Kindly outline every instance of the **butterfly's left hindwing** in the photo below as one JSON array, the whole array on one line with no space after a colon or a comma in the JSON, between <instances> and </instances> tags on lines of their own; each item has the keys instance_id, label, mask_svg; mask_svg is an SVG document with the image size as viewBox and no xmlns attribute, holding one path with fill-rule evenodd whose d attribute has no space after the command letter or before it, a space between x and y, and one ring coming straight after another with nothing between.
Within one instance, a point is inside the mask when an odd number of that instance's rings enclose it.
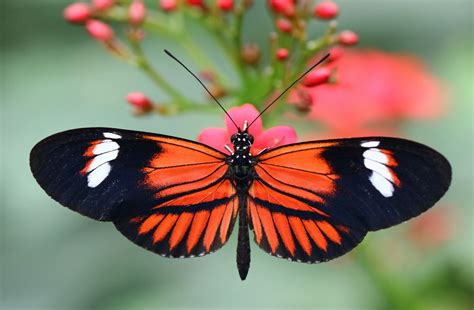
<instances>
[{"instance_id":1,"label":"butterfly's left hindwing","mask_svg":"<svg viewBox=\"0 0 474 310\"><path fill-rule=\"evenodd\" d=\"M178 138L147 133L107 128L87 128L67 131L49 137L38 143L33 149L30 155L30 165L34 176L43 189L54 199L69 208L93 219L105 221L113 221L118 229L130 240L150 250L165 256L182 256L201 255L214 251L226 242L235 221L237 206L233 184L226 178L227 168L224 154L198 143Z\"/></svg>"}]
</instances>

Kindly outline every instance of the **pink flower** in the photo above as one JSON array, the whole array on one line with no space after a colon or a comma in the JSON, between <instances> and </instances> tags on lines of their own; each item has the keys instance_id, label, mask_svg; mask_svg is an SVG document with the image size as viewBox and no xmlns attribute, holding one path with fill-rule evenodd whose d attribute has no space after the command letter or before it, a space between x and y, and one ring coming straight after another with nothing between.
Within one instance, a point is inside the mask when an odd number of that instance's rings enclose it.
<instances>
[{"instance_id":1,"label":"pink flower","mask_svg":"<svg viewBox=\"0 0 474 310\"><path fill-rule=\"evenodd\" d=\"M331 74L331 70L330 69L326 67L321 67L323 68L316 69L307 74L304 78L302 82L303 85L307 87L312 87L326 83L330 78Z\"/></svg>"},{"instance_id":2,"label":"pink flower","mask_svg":"<svg viewBox=\"0 0 474 310\"><path fill-rule=\"evenodd\" d=\"M343 45L348 46L356 45L359 41L359 37L355 32L348 30L344 30L346 31L342 31L337 38L339 43Z\"/></svg>"},{"instance_id":3,"label":"pink flower","mask_svg":"<svg viewBox=\"0 0 474 310\"><path fill-rule=\"evenodd\" d=\"M276 56L278 60L283 61L287 59L289 55L289 53L288 49L284 48L279 48L276 52Z\"/></svg>"},{"instance_id":4,"label":"pink flower","mask_svg":"<svg viewBox=\"0 0 474 310\"><path fill-rule=\"evenodd\" d=\"M299 102L303 98L297 94L302 91L308 94L311 102L309 116L313 119L326 124L332 131L342 133L352 133L370 128L377 129L373 126L393 126L398 121L405 119L430 119L439 117L444 109L444 88L440 81L428 72L420 59L413 56L388 53L376 50L347 50L341 58L328 64L327 68L336 68L336 83L328 83L311 88L301 87L290 95L289 102Z\"/></svg>"},{"instance_id":5,"label":"pink flower","mask_svg":"<svg viewBox=\"0 0 474 310\"><path fill-rule=\"evenodd\" d=\"M160 7L166 12L170 12L175 10L177 6L177 1L175 0L161 0L160 3Z\"/></svg>"},{"instance_id":6,"label":"pink flower","mask_svg":"<svg viewBox=\"0 0 474 310\"><path fill-rule=\"evenodd\" d=\"M114 6L115 2L114 0L93 0L91 1L93 6L96 10L103 11L107 10L113 6Z\"/></svg>"},{"instance_id":7,"label":"pink flower","mask_svg":"<svg viewBox=\"0 0 474 310\"><path fill-rule=\"evenodd\" d=\"M279 18L276 22L276 26L280 31L286 33L290 33L292 30L292 26L293 28L291 21L285 18Z\"/></svg>"},{"instance_id":8,"label":"pink flower","mask_svg":"<svg viewBox=\"0 0 474 310\"><path fill-rule=\"evenodd\" d=\"M205 2L202 0L187 0L186 2L189 6L196 7L201 9L205 9L206 7Z\"/></svg>"},{"instance_id":9,"label":"pink flower","mask_svg":"<svg viewBox=\"0 0 474 310\"><path fill-rule=\"evenodd\" d=\"M292 127L286 126L276 126L264 131L261 118L258 118L249 129L249 133L254 136L254 143L251 148L252 154L257 154L265 148L272 148L283 145L294 143L297 141L297 136L295 131ZM198 141L226 153L228 153L224 147L226 144L232 148L232 143L230 142L230 138L237 130L231 120L226 115L226 128L206 128L201 131L198 137ZM242 129L246 120L249 122L253 121L258 115L259 113L255 107L251 104L248 103L238 107L231 108L228 112L237 125Z\"/></svg>"},{"instance_id":10,"label":"pink flower","mask_svg":"<svg viewBox=\"0 0 474 310\"><path fill-rule=\"evenodd\" d=\"M330 62L336 61L337 60L343 56L344 52L344 48L340 46L335 46L331 48L328 51L330 55L327 61Z\"/></svg>"},{"instance_id":11,"label":"pink flower","mask_svg":"<svg viewBox=\"0 0 474 310\"><path fill-rule=\"evenodd\" d=\"M103 22L98 20L91 19L87 21L86 25L86 29L90 35L91 36L95 39L101 42L110 42L114 37L114 32L112 28L107 24Z\"/></svg>"},{"instance_id":12,"label":"pink flower","mask_svg":"<svg viewBox=\"0 0 474 310\"><path fill-rule=\"evenodd\" d=\"M129 20L131 24L136 25L141 24L145 19L146 15L146 11L147 11L144 3L140 0L137 0L133 1L129 8L128 14Z\"/></svg>"},{"instance_id":13,"label":"pink flower","mask_svg":"<svg viewBox=\"0 0 474 310\"><path fill-rule=\"evenodd\" d=\"M132 92L127 95L127 100L129 104L135 107L140 109L147 110L151 108L152 106L152 101L144 94L140 92Z\"/></svg>"},{"instance_id":14,"label":"pink flower","mask_svg":"<svg viewBox=\"0 0 474 310\"><path fill-rule=\"evenodd\" d=\"M283 14L288 17L294 16L295 12L295 5L294 0L268 0L268 4L269 4L271 10L272 10L276 13Z\"/></svg>"},{"instance_id":15,"label":"pink flower","mask_svg":"<svg viewBox=\"0 0 474 310\"><path fill-rule=\"evenodd\" d=\"M80 2L76 2L67 6L64 10L63 15L66 20L71 23L83 23L87 21L91 16L91 10L89 5L85 3Z\"/></svg>"},{"instance_id":16,"label":"pink flower","mask_svg":"<svg viewBox=\"0 0 474 310\"><path fill-rule=\"evenodd\" d=\"M226 12L232 11L234 7L234 5L233 0L218 0L217 3L218 8L223 11Z\"/></svg>"},{"instance_id":17,"label":"pink flower","mask_svg":"<svg viewBox=\"0 0 474 310\"><path fill-rule=\"evenodd\" d=\"M322 1L316 5L314 13L315 16L321 19L325 19L326 20L335 18L339 13L339 6L335 3L331 1Z\"/></svg>"}]
</instances>

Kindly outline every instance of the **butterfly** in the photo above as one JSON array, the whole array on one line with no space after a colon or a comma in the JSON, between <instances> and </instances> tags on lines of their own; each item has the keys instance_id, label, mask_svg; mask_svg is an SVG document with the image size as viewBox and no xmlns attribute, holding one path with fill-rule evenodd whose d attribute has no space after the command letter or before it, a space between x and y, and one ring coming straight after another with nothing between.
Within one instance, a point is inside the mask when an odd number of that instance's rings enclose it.
<instances>
[{"instance_id":1,"label":"butterfly","mask_svg":"<svg viewBox=\"0 0 474 310\"><path fill-rule=\"evenodd\" d=\"M250 264L250 229L257 246L271 255L293 261L312 263L324 262L343 255L358 245L369 231L375 231L396 225L419 215L434 205L446 193L451 181L451 167L446 158L436 151L424 145L404 139L383 137L368 137L302 142L264 150L257 154L251 152L253 137L248 130L247 121L231 138L232 147L227 154L200 143L171 136L112 128L84 128L60 132L41 141L31 150L30 165L34 177L47 194L64 206L92 219L112 222L119 232L135 244L165 257L178 258L203 256L215 252L228 241L236 222L238 222L237 265L241 280L246 279Z\"/></svg>"}]
</instances>

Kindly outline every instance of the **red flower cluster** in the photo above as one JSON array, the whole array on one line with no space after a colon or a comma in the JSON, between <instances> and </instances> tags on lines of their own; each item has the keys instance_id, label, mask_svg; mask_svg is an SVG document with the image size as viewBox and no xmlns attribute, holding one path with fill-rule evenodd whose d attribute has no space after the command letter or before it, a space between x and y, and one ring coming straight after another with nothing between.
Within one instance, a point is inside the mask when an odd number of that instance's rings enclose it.
<instances>
[{"instance_id":1,"label":"red flower cluster","mask_svg":"<svg viewBox=\"0 0 474 310\"><path fill-rule=\"evenodd\" d=\"M85 27L90 36L98 41L110 44L110 48L116 48L112 42L115 38L115 34L112 28L106 23L98 19L94 19L94 16L97 16L106 11L112 8L115 4L115 0L92 0L90 4L82 2L78 2L71 4L64 9L63 15L66 20L72 23L79 24L85 24ZM141 24L144 20L146 16L146 6L142 0L134 0L130 5L128 9L129 23L135 26Z\"/></svg>"},{"instance_id":2,"label":"red flower cluster","mask_svg":"<svg viewBox=\"0 0 474 310\"><path fill-rule=\"evenodd\" d=\"M353 135L371 133L366 129L375 124L382 124L384 128L390 127L395 120L410 119L426 119L438 117L444 110L444 89L439 81L427 72L420 59L412 56L387 53L375 50L354 50L345 52L344 56L318 70L328 69L336 70L335 82L314 87L306 83L291 95L289 101L295 103L309 98L310 110L309 116L313 119L323 122L332 130L335 135ZM306 78L311 80L313 76L318 74L317 70Z\"/></svg>"}]
</instances>

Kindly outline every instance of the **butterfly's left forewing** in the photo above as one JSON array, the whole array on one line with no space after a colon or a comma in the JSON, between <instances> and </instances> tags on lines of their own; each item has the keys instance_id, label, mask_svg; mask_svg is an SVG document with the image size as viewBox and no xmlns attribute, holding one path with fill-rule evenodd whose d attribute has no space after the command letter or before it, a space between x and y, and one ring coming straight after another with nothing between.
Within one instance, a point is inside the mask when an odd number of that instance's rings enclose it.
<instances>
[{"instance_id":1,"label":"butterfly's left forewing","mask_svg":"<svg viewBox=\"0 0 474 310\"><path fill-rule=\"evenodd\" d=\"M363 238L367 232L392 226L414 217L431 207L445 192L449 186L451 178L451 169L446 159L439 153L423 145L402 139L374 137L300 143L281 147L261 154L256 165L256 178L249 191L249 213L257 242L263 249L271 254L294 260L313 262L325 261L344 254L357 245Z\"/></svg>"},{"instance_id":2,"label":"butterfly's left forewing","mask_svg":"<svg viewBox=\"0 0 474 310\"><path fill-rule=\"evenodd\" d=\"M87 128L68 131L54 135L38 143L31 152L30 163L33 174L41 186L51 197L70 209L97 220L112 221L121 232L132 241L150 250L163 255L177 257L184 256L201 255L214 251L225 243L230 234L237 210L236 196L232 183L226 178L227 166L224 154L198 143L178 138L139 132L107 128Z\"/></svg>"}]
</instances>

